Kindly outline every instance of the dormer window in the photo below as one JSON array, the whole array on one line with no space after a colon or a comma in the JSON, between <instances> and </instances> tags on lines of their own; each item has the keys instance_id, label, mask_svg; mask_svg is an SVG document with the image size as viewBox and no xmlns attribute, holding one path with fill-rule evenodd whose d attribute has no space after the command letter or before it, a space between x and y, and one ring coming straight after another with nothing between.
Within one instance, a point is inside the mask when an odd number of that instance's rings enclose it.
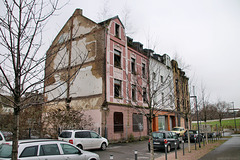
<instances>
[{"instance_id":1,"label":"dormer window","mask_svg":"<svg viewBox=\"0 0 240 160\"><path fill-rule=\"evenodd\" d=\"M118 38L120 38L120 24L119 26L116 22L115 25L115 36Z\"/></svg>"}]
</instances>

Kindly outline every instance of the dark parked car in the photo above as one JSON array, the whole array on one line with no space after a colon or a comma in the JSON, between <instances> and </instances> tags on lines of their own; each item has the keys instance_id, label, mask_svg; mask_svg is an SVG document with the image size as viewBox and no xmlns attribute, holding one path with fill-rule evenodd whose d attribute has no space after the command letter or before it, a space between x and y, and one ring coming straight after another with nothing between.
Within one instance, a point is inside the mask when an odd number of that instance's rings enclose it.
<instances>
[{"instance_id":1,"label":"dark parked car","mask_svg":"<svg viewBox=\"0 0 240 160\"><path fill-rule=\"evenodd\" d=\"M196 130L189 130L190 138L190 142L195 142L195 139L197 143L199 139L201 142L202 140L202 134L200 134L199 133L200 137L198 137L198 131ZM187 131L186 131L183 136L183 140L186 141L188 141L188 135Z\"/></svg>"},{"instance_id":2,"label":"dark parked car","mask_svg":"<svg viewBox=\"0 0 240 160\"><path fill-rule=\"evenodd\" d=\"M179 140L177 134L174 133L170 131L156 131L158 132L154 132L152 133L153 139L153 145L154 149L163 150L165 149L165 143L167 146L167 150L169 153L171 149L175 148L175 141L178 149L180 148ZM150 152L150 139L148 145L148 149Z\"/></svg>"}]
</instances>

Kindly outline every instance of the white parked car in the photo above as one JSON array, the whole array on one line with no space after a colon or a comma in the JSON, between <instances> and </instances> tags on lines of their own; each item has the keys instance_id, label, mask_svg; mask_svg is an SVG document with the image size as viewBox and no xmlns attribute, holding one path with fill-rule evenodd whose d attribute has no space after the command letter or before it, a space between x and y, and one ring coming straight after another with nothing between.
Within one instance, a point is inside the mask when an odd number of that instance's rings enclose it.
<instances>
[{"instance_id":1,"label":"white parked car","mask_svg":"<svg viewBox=\"0 0 240 160\"><path fill-rule=\"evenodd\" d=\"M19 141L18 152L18 160L64 160L68 159L75 160L100 160L99 155L86 151L84 151L73 145L69 143L61 141L55 140L31 139L33 140L21 140ZM9 160L11 159L12 151L12 142L5 142L0 145L0 160Z\"/></svg>"},{"instance_id":2,"label":"white parked car","mask_svg":"<svg viewBox=\"0 0 240 160\"><path fill-rule=\"evenodd\" d=\"M2 132L0 130L0 144L1 144L6 141L4 136Z\"/></svg>"},{"instance_id":3,"label":"white parked car","mask_svg":"<svg viewBox=\"0 0 240 160\"><path fill-rule=\"evenodd\" d=\"M100 135L93 131L89 130L63 130L60 135L59 134L58 140L66 141L77 146L82 149L86 150L91 149L100 149L105 150L108 145L108 141L107 139L100 136Z\"/></svg>"}]
</instances>

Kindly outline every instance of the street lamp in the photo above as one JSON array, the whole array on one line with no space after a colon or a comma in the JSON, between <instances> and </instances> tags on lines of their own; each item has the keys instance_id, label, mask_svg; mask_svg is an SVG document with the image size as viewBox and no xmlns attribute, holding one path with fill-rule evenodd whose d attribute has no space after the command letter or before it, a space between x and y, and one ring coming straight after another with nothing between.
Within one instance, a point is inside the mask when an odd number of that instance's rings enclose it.
<instances>
[{"instance_id":1,"label":"street lamp","mask_svg":"<svg viewBox=\"0 0 240 160\"><path fill-rule=\"evenodd\" d=\"M233 110L234 118L235 127L235 131L237 131L236 124L235 113L234 106L234 102L232 102L233 106Z\"/></svg>"},{"instance_id":2,"label":"street lamp","mask_svg":"<svg viewBox=\"0 0 240 160\"><path fill-rule=\"evenodd\" d=\"M195 100L196 105L197 119L198 132L198 136L199 148L201 148L200 140L200 136L199 125L198 110L197 103L197 96L190 96L190 98L194 98Z\"/></svg>"}]
</instances>

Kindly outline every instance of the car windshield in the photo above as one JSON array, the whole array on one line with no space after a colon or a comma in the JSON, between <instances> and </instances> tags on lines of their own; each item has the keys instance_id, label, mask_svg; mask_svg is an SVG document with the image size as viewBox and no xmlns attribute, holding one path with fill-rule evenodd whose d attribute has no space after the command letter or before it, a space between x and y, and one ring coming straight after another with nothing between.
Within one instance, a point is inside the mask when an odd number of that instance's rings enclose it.
<instances>
[{"instance_id":1,"label":"car windshield","mask_svg":"<svg viewBox=\"0 0 240 160\"><path fill-rule=\"evenodd\" d=\"M171 130L176 131L180 131L180 128L174 128Z\"/></svg>"},{"instance_id":2,"label":"car windshield","mask_svg":"<svg viewBox=\"0 0 240 160\"><path fill-rule=\"evenodd\" d=\"M7 144L3 144L1 145L0 146L0 158L11 158L12 148L12 146Z\"/></svg>"},{"instance_id":3,"label":"car windshield","mask_svg":"<svg viewBox=\"0 0 240 160\"><path fill-rule=\"evenodd\" d=\"M157 139L162 138L164 138L164 133L159 133L155 132L151 135L153 135L153 138Z\"/></svg>"},{"instance_id":4,"label":"car windshield","mask_svg":"<svg viewBox=\"0 0 240 160\"><path fill-rule=\"evenodd\" d=\"M72 132L67 132L66 131L62 132L59 136L59 137L64 138L71 138Z\"/></svg>"}]
</instances>

